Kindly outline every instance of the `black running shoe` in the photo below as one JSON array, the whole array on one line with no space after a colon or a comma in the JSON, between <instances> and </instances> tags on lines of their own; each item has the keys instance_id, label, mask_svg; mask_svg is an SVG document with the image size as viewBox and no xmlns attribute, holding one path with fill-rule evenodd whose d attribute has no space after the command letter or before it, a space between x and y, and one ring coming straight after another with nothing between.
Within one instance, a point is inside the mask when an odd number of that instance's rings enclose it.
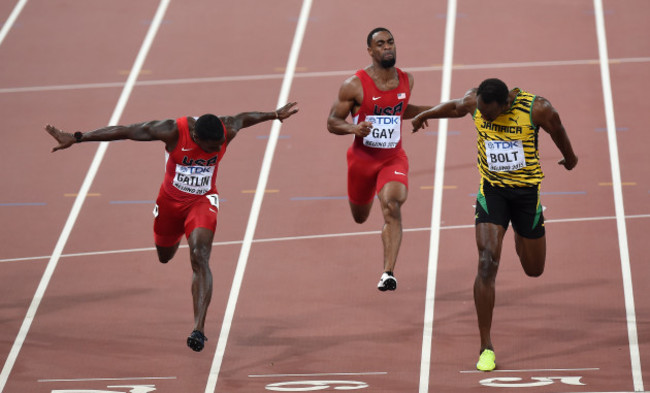
<instances>
[{"instance_id":1,"label":"black running shoe","mask_svg":"<svg viewBox=\"0 0 650 393\"><path fill-rule=\"evenodd\" d=\"M381 291L386 291L388 290L393 291L396 289L397 285L397 281L394 276L388 273L384 272L382 275L380 280L378 284L378 289Z\"/></svg>"},{"instance_id":2,"label":"black running shoe","mask_svg":"<svg viewBox=\"0 0 650 393\"><path fill-rule=\"evenodd\" d=\"M197 352L200 352L204 347L204 342L208 340L203 333L197 330L194 330L190 335L187 340L187 345L193 350Z\"/></svg>"}]
</instances>

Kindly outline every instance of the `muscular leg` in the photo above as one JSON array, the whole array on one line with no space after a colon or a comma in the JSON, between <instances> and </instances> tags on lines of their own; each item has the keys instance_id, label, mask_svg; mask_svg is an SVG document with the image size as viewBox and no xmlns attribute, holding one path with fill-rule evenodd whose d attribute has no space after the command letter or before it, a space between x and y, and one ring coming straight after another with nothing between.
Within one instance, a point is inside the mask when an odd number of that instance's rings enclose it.
<instances>
[{"instance_id":1,"label":"muscular leg","mask_svg":"<svg viewBox=\"0 0 650 393\"><path fill-rule=\"evenodd\" d=\"M179 247L180 243L180 240L179 242L172 246L168 247L164 247L156 245L156 248L159 260L162 263L166 263L171 260L174 256Z\"/></svg>"},{"instance_id":2,"label":"muscular leg","mask_svg":"<svg viewBox=\"0 0 650 393\"><path fill-rule=\"evenodd\" d=\"M491 340L491 327L495 298L495 281L499 264L503 238L506 230L503 226L490 223L480 223L475 226L477 247L479 256L478 266L478 270L474 285L474 299L478 320L481 344L481 352L485 349L494 350Z\"/></svg>"},{"instance_id":3,"label":"muscular leg","mask_svg":"<svg viewBox=\"0 0 650 393\"><path fill-rule=\"evenodd\" d=\"M403 183L392 181L384 185L378 194L385 222L382 231L382 240L384 248L384 271L389 272L393 271L396 263L397 257L401 242L402 236L401 207L406 200L408 192L406 187Z\"/></svg>"},{"instance_id":4,"label":"muscular leg","mask_svg":"<svg viewBox=\"0 0 650 393\"><path fill-rule=\"evenodd\" d=\"M516 250L525 273L529 276L534 277L539 277L543 273L545 265L546 247L545 235L536 239L531 239L523 237L515 233L515 242Z\"/></svg>"},{"instance_id":5,"label":"muscular leg","mask_svg":"<svg viewBox=\"0 0 650 393\"><path fill-rule=\"evenodd\" d=\"M188 242L190 250L190 257L193 273L191 290L193 299L194 315L195 320L193 329L203 332L206 317L212 294L212 275L209 265L209 261L214 233L208 229L199 227L193 230L188 238Z\"/></svg>"}]
</instances>

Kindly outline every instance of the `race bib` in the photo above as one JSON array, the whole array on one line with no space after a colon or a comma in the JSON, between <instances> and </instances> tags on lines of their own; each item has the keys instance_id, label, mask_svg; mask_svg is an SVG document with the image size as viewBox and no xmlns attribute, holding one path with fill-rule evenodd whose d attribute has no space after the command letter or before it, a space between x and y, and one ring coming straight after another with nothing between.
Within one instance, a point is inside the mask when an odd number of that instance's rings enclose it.
<instances>
[{"instance_id":1,"label":"race bib","mask_svg":"<svg viewBox=\"0 0 650 393\"><path fill-rule=\"evenodd\" d=\"M211 182L215 166L185 166L176 164L176 172L172 184L181 191L196 195L205 195L211 188Z\"/></svg>"},{"instance_id":2,"label":"race bib","mask_svg":"<svg viewBox=\"0 0 650 393\"><path fill-rule=\"evenodd\" d=\"M401 120L400 116L367 116L364 120L372 123L372 131L363 140L363 144L369 147L376 148L391 149L396 147L401 137Z\"/></svg>"},{"instance_id":3,"label":"race bib","mask_svg":"<svg viewBox=\"0 0 650 393\"><path fill-rule=\"evenodd\" d=\"M518 170L526 166L522 140L500 141L486 140L485 145L486 157L489 171L506 172Z\"/></svg>"}]
</instances>

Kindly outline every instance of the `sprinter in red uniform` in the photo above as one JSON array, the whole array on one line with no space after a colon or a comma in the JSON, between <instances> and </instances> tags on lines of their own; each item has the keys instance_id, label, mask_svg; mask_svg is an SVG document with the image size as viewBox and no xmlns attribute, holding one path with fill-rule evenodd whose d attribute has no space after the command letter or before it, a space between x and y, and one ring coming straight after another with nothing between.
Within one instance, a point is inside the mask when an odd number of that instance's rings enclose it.
<instances>
[{"instance_id":1,"label":"sprinter in red uniform","mask_svg":"<svg viewBox=\"0 0 650 393\"><path fill-rule=\"evenodd\" d=\"M194 328L187 340L187 345L194 351L201 351L207 339L204 334L205 320L212 293L212 276L209 265L211 247L216 227L219 201L216 185L218 164L225 153L226 147L242 128L250 127L261 122L276 119L282 121L296 113L295 103L289 103L273 112L246 112L231 116L218 117L209 113L198 118L186 117L140 123L124 126L109 126L86 132L67 133L48 124L45 129L59 143L52 151L64 149L78 143L92 141L109 141L126 139L138 141L151 141L156 140L164 142L167 157L165 177L160 189L154 210L154 238L160 262L167 263L176 253L183 235L187 237L193 274L192 289L194 316Z\"/></svg>"},{"instance_id":2,"label":"sprinter in red uniform","mask_svg":"<svg viewBox=\"0 0 650 393\"><path fill-rule=\"evenodd\" d=\"M415 116L431 107L410 105L409 101L414 81L413 76L395 67L396 59L396 50L393 36L387 29L379 27L371 31L367 38L368 51L373 63L346 80L340 88L338 96L332 107L327 123L328 132L338 135L354 135L354 142L347 152L348 168L348 196L352 215L357 224L367 221L376 193L379 199L385 223L381 232L384 251L383 273L378 284L379 291L396 290L397 282L393 273L402 237L401 206L407 200L408 180L408 160L401 143L401 121ZM346 120L349 115L353 118L351 123Z\"/></svg>"}]
</instances>

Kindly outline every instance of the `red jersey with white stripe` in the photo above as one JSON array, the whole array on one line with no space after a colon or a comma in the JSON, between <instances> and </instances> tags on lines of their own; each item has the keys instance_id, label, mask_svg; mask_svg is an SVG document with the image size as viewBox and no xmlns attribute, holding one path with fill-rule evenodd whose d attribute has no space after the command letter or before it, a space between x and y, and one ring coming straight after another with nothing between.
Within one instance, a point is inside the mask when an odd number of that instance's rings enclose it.
<instances>
[{"instance_id":1,"label":"red jersey with white stripe","mask_svg":"<svg viewBox=\"0 0 650 393\"><path fill-rule=\"evenodd\" d=\"M402 115L408 104L411 94L408 74L395 67L399 80L399 84L396 88L386 91L379 90L372 79L365 70L358 70L355 75L360 79L363 90L363 101L358 111L353 114L354 125L364 121L370 121L373 125L371 133L364 138L355 136L353 147L355 153L364 152L377 158L391 156L402 150L401 133L401 125Z\"/></svg>"},{"instance_id":2,"label":"red jersey with white stripe","mask_svg":"<svg viewBox=\"0 0 650 393\"><path fill-rule=\"evenodd\" d=\"M220 152L206 153L193 140L190 135L187 116L176 120L179 133L179 139L173 151L167 153L165 177L160 189L173 199L180 201L191 201L205 195L217 193L216 180L219 162L225 154L227 141L222 145Z\"/></svg>"}]
</instances>

